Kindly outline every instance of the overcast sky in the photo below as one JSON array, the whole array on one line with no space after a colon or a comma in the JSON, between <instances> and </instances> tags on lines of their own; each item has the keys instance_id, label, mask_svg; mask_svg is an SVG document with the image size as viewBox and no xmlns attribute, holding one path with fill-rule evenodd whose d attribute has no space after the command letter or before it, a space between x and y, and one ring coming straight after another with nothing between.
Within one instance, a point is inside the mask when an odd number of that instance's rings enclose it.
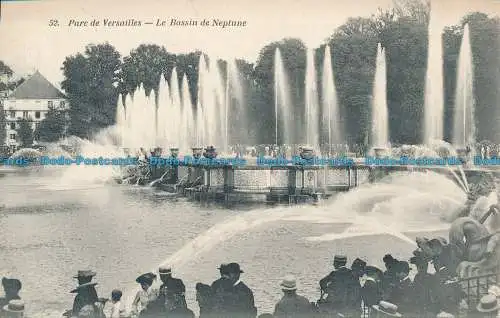
<instances>
[{"instance_id":1,"label":"overcast sky","mask_svg":"<svg viewBox=\"0 0 500 318\"><path fill-rule=\"evenodd\" d=\"M0 29L0 58L21 75L37 69L58 87L63 77L60 69L66 56L81 52L88 43L111 42L123 56L142 43L151 43L165 46L171 52L182 53L199 49L219 58L244 58L254 63L262 46L285 37L299 37L308 45L317 46L349 17L370 15L376 12L378 7L388 8L393 0L139 0L38 0L2 2ZM175 18L179 20L212 18L239 20L247 20L247 26L242 28L160 27L145 25L138 27L68 27L69 20L102 19L119 20L130 19L154 21ZM457 23L462 16L474 10L496 15L500 14L500 0L435 0L433 13L443 26ZM60 27L48 27L50 19L58 19Z\"/></svg>"}]
</instances>

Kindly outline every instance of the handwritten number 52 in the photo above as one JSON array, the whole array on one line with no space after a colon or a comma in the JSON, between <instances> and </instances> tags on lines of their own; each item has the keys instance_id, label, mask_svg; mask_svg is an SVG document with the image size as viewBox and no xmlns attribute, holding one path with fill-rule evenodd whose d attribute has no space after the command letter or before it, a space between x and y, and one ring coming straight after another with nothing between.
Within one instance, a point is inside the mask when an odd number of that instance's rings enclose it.
<instances>
[{"instance_id":1,"label":"handwritten number 52","mask_svg":"<svg viewBox=\"0 0 500 318\"><path fill-rule=\"evenodd\" d=\"M51 19L53 20L49 20L49 26L50 26L54 27L59 26L58 20L57 20Z\"/></svg>"}]
</instances>

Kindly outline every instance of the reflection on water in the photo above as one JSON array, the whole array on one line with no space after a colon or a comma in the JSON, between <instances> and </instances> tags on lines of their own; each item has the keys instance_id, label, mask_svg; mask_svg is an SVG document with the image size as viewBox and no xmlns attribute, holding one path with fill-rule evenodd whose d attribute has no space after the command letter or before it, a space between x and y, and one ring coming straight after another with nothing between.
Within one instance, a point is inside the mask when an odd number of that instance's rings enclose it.
<instances>
[{"instance_id":1,"label":"reflection on water","mask_svg":"<svg viewBox=\"0 0 500 318\"><path fill-rule=\"evenodd\" d=\"M60 187L61 183L54 179L9 176L2 179L1 203L5 206L0 212L0 270L3 275L20 278L23 283L22 297L26 300L31 313L43 310L60 312L71 307L72 297L68 292L77 284L71 277L80 269L91 268L98 272L98 292L103 296L108 296L113 288L120 288L130 295L135 287L134 280L138 275L163 263L174 265L175 275L185 280L190 307L197 312L197 306L194 300L194 286L199 280L208 283L218 277L217 266L223 262L240 262L245 272L243 278L254 291L259 312L271 311L280 294L278 283L283 276L290 273L298 277L303 293L312 298L318 297L317 281L331 269L333 253L346 253L351 260L361 257L376 265L381 265L381 256L390 251L397 257L407 258L413 248L409 244L420 231L432 231L445 228L446 222L465 201L465 195L450 179L431 173L394 176L388 183L368 186L343 194L321 206L301 206L255 209L248 212L211 207L203 208L184 199L156 193L146 188L88 184ZM396 241L390 235L401 238Z\"/></svg>"}]
</instances>

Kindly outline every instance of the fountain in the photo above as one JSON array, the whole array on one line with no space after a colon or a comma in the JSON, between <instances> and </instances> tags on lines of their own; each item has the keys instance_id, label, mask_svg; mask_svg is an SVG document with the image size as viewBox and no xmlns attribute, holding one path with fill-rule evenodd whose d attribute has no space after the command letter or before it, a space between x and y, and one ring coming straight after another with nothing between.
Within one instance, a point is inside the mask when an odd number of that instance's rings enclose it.
<instances>
[{"instance_id":1,"label":"fountain","mask_svg":"<svg viewBox=\"0 0 500 318\"><path fill-rule=\"evenodd\" d=\"M292 143L291 125L293 122L291 106L288 95L289 87L287 77L282 58L280 49L276 48L274 59L274 94L275 98L274 102L275 110L275 145ZM282 137L278 138L281 131Z\"/></svg>"},{"instance_id":2,"label":"fountain","mask_svg":"<svg viewBox=\"0 0 500 318\"><path fill-rule=\"evenodd\" d=\"M315 148L319 148L319 125L318 121L319 115L318 95L316 81L316 70L314 60L314 50L310 49L307 52L307 60L305 84L305 106L306 128L306 143L313 146Z\"/></svg>"},{"instance_id":3,"label":"fountain","mask_svg":"<svg viewBox=\"0 0 500 318\"><path fill-rule=\"evenodd\" d=\"M123 99L121 94L119 94L118 97L117 101L116 120L116 125L119 130L121 135L120 146L124 148L125 142L126 137L125 139L126 120L125 107L123 104Z\"/></svg>"},{"instance_id":4,"label":"fountain","mask_svg":"<svg viewBox=\"0 0 500 318\"><path fill-rule=\"evenodd\" d=\"M386 59L385 51L379 42L377 50L376 67L374 86L373 90L372 111L372 146L377 149L375 150L380 154L387 148L389 143L388 122L387 96L386 82L387 82Z\"/></svg>"},{"instance_id":5,"label":"fountain","mask_svg":"<svg viewBox=\"0 0 500 318\"><path fill-rule=\"evenodd\" d=\"M328 152L331 153L331 146L334 144L339 144L344 142L344 138L341 133L339 118L338 103L336 93L336 88L333 74L332 61L330 46L326 44L324 55L322 81L322 104L323 124L326 123L326 127L322 130L325 131L326 128L326 134L329 146L328 147Z\"/></svg>"},{"instance_id":6,"label":"fountain","mask_svg":"<svg viewBox=\"0 0 500 318\"><path fill-rule=\"evenodd\" d=\"M431 10L430 20L428 30L428 45L427 68L425 88L424 121L424 144L431 145L436 140L443 140L443 125L444 103L444 87L443 64L442 33L438 28L435 14L433 15Z\"/></svg>"},{"instance_id":7,"label":"fountain","mask_svg":"<svg viewBox=\"0 0 500 318\"><path fill-rule=\"evenodd\" d=\"M452 140L455 147L460 148L464 148L472 146L475 142L475 123L473 85L473 65L469 29L468 23L464 27L463 36L460 48L459 58L457 68L457 77L455 97L453 136Z\"/></svg>"}]
</instances>

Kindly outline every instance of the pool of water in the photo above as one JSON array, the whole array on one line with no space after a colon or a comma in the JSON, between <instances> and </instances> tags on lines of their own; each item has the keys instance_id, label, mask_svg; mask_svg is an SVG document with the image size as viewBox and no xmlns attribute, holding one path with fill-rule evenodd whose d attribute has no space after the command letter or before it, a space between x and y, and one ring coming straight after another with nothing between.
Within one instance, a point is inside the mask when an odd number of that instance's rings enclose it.
<instances>
[{"instance_id":1,"label":"pool of water","mask_svg":"<svg viewBox=\"0 0 500 318\"><path fill-rule=\"evenodd\" d=\"M186 285L188 304L195 311L199 310L193 296L196 282L210 283L218 277L218 264L229 262L239 262L245 272L241 278L253 289L259 313L272 311L281 294L279 284L283 276L293 273L298 278L299 292L315 301L319 296L318 280L329 273L334 253L346 253L351 263L357 256L381 267L383 255L390 252L395 256L408 259L414 247L410 242L418 235L446 235L442 212L457 209L466 197L452 182L440 176L425 180L410 176L403 176L377 188L362 188L317 206L261 207L226 209L214 206L206 207L147 188L96 183L68 184L57 182L53 177L8 175L0 179L0 272L3 276L19 278L23 284L21 296L26 302L31 316L58 316L72 305L73 295L68 292L77 285L72 276L80 269L96 270L99 296L109 297L112 289L119 288L131 296L136 288L135 277L166 262L172 263L175 276L183 279Z\"/></svg>"}]
</instances>

